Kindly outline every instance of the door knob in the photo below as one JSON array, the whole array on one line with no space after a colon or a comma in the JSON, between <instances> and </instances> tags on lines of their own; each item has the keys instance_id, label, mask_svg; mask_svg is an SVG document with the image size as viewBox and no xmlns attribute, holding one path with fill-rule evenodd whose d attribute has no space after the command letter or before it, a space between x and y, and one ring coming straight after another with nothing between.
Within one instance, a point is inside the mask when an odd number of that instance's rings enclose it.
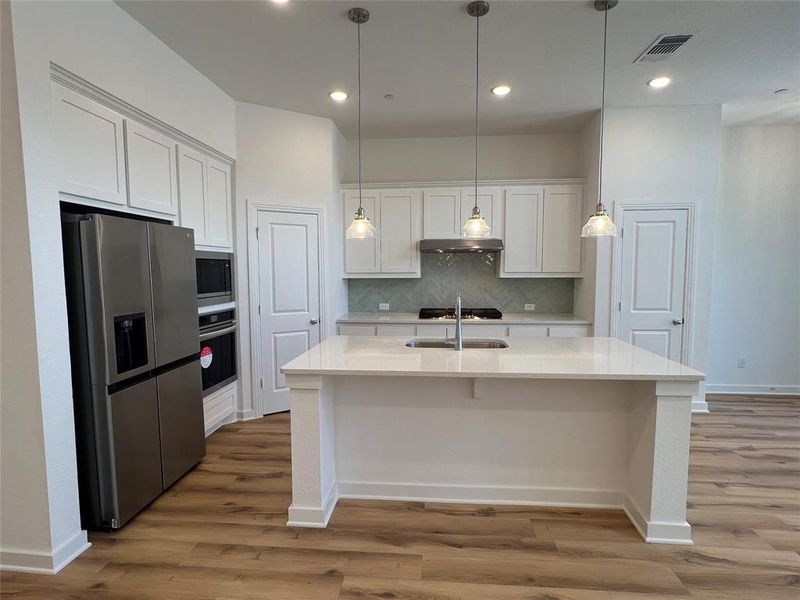
<instances>
[{"instance_id":1,"label":"door knob","mask_svg":"<svg viewBox=\"0 0 800 600\"><path fill-rule=\"evenodd\" d=\"M678 319L673 319L673 321L672 321L674 325L683 325L684 323L684 319L682 318Z\"/></svg>"},{"instance_id":2,"label":"door knob","mask_svg":"<svg viewBox=\"0 0 800 600\"><path fill-rule=\"evenodd\" d=\"M310 320L310 324L312 325L316 325L318 323L318 319L314 318Z\"/></svg>"}]
</instances>

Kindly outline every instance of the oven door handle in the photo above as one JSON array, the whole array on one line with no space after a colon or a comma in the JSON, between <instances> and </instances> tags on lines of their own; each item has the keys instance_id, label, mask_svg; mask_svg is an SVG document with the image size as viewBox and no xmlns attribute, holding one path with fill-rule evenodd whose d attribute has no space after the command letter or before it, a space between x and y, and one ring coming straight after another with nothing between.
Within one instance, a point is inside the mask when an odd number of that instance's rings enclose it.
<instances>
[{"instance_id":1,"label":"oven door handle","mask_svg":"<svg viewBox=\"0 0 800 600\"><path fill-rule=\"evenodd\" d=\"M204 341L209 339L215 337L229 333L235 331L237 327L235 323L234 324L220 329L213 330L200 333L199 337L199 341Z\"/></svg>"}]
</instances>

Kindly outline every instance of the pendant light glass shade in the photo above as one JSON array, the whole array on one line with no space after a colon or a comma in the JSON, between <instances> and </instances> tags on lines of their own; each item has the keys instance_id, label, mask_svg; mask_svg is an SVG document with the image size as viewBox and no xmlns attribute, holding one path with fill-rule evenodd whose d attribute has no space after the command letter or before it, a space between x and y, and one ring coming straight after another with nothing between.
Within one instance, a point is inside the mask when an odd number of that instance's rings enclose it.
<instances>
[{"instance_id":1,"label":"pendant light glass shade","mask_svg":"<svg viewBox=\"0 0 800 600\"><path fill-rule=\"evenodd\" d=\"M617 228L608 215L602 204L598 204L594 215L592 215L582 229L581 233L581 237L588 238L607 237L615 237L617 234Z\"/></svg>"},{"instance_id":2,"label":"pendant light glass shade","mask_svg":"<svg viewBox=\"0 0 800 600\"><path fill-rule=\"evenodd\" d=\"M476 205L473 209L471 216L466 221L462 229L463 236L468 239L478 239L489 238L491 234L491 229L487 221L481 215L479 207Z\"/></svg>"},{"instance_id":3,"label":"pendant light glass shade","mask_svg":"<svg viewBox=\"0 0 800 600\"><path fill-rule=\"evenodd\" d=\"M346 239L372 239L376 237L375 232L375 228L365 214L365 211L361 205L357 210L354 219L346 231Z\"/></svg>"}]
</instances>

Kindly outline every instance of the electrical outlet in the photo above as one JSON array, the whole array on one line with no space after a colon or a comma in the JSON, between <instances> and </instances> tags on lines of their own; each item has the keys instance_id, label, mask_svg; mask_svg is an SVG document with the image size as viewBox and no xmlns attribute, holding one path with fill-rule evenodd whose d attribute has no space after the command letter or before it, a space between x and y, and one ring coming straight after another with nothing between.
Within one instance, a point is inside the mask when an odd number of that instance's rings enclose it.
<instances>
[{"instance_id":1,"label":"electrical outlet","mask_svg":"<svg viewBox=\"0 0 800 600\"><path fill-rule=\"evenodd\" d=\"M531 312L535 311L535 304L524 304L524 310L527 311L531 311Z\"/></svg>"},{"instance_id":2,"label":"electrical outlet","mask_svg":"<svg viewBox=\"0 0 800 600\"><path fill-rule=\"evenodd\" d=\"M379 303L379 310L382 311L389 311L390 309L390 304L388 303Z\"/></svg>"},{"instance_id":3,"label":"electrical outlet","mask_svg":"<svg viewBox=\"0 0 800 600\"><path fill-rule=\"evenodd\" d=\"M746 358L744 357L738 357L736 361L737 368L746 368Z\"/></svg>"}]
</instances>

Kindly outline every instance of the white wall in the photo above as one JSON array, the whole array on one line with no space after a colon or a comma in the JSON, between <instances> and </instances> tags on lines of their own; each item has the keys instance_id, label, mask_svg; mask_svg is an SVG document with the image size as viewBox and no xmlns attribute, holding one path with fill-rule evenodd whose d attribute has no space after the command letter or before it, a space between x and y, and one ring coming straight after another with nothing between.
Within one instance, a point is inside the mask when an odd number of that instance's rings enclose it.
<instances>
[{"instance_id":1,"label":"white wall","mask_svg":"<svg viewBox=\"0 0 800 600\"><path fill-rule=\"evenodd\" d=\"M364 182L390 182L452 180L469 180L474 178L474 137L445 137L440 138L372 139L363 140L362 156L363 160L362 177ZM579 133L506 136L486 136L479 138L479 175L481 179L520 179L581 177L582 171ZM346 140L347 159L345 174L345 182L357 182L357 141Z\"/></svg>"},{"instance_id":2,"label":"white wall","mask_svg":"<svg viewBox=\"0 0 800 600\"><path fill-rule=\"evenodd\" d=\"M343 140L337 128L329 119L244 103L236 103L236 116L238 149L236 202L238 270L238 296L237 301L241 347L250 348L250 300L248 292L249 265L245 263L247 255L248 206L252 202L284 206L324 208L324 228L326 244L322 255L326 278L326 308L321 320L326 335L333 335L336 316L347 312L347 289L342 277L342 231L339 189ZM252 379L249 357L241 357L240 385L246 390L240 410L240 417L261 416L253 414Z\"/></svg>"},{"instance_id":3,"label":"white wall","mask_svg":"<svg viewBox=\"0 0 800 600\"><path fill-rule=\"evenodd\" d=\"M606 109L603 179L603 199L610 212L616 201L630 201L656 203L667 201L695 201L697 207L696 266L692 312L686 318L692 322L692 338L690 342L690 365L704 371L707 366L709 317L713 245L720 153L721 109L719 105L700 106L631 108ZM610 287L604 288L611 279L611 253L597 252L597 314L611 315ZM595 335L608 335L608 321L598 318L595 324Z\"/></svg>"},{"instance_id":4,"label":"white wall","mask_svg":"<svg viewBox=\"0 0 800 600\"><path fill-rule=\"evenodd\" d=\"M723 128L720 195L713 263L714 274L711 309L710 352L708 370L708 391L751 393L785 392L800 393L800 236L798 230L800 213L800 125L789 126L729 127ZM737 368L738 357L746 358L746 368Z\"/></svg>"},{"instance_id":5,"label":"white wall","mask_svg":"<svg viewBox=\"0 0 800 600\"><path fill-rule=\"evenodd\" d=\"M43 505L30 499L13 478L14 472L3 469L1 484L4 502L1 540L5 565L57 570L85 546L85 533L80 530L70 372L60 224L51 121L50 61L58 64L103 89L231 156L235 156L234 102L112 2L37 2L15 1L11 5L28 222L29 226L30 267L23 261L17 267L29 273L32 281L38 375L38 386L24 387L26 414L7 413L3 404L3 443L28 453L44 452L44 464L36 465L29 477L45 476L47 491ZM10 523L48 524L49 539L29 534ZM35 419L44 433L41 441L26 436L25 419ZM5 382L7 365L4 361L2 378Z\"/></svg>"}]
</instances>

